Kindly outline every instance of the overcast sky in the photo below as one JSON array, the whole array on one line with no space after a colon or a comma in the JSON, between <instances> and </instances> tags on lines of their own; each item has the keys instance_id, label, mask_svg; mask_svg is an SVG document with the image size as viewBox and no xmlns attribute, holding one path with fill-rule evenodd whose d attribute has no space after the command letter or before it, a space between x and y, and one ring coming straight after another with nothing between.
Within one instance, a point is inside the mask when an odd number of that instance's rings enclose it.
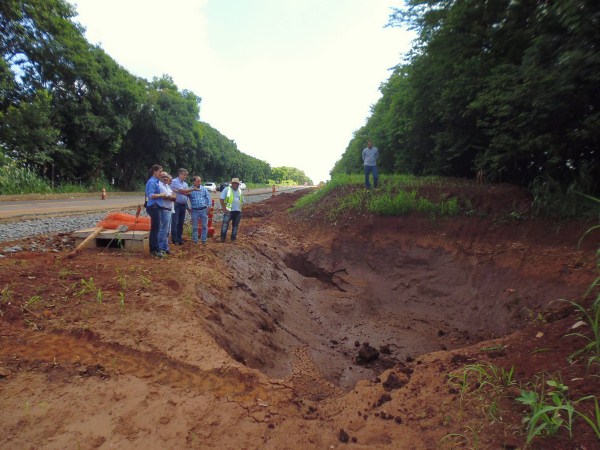
<instances>
[{"instance_id":1,"label":"overcast sky","mask_svg":"<svg viewBox=\"0 0 600 450\"><path fill-rule=\"evenodd\" d=\"M401 0L83 0L72 0L79 14L75 20L85 27L88 41L99 45L113 58L130 72L149 80L167 74L171 76L180 90L187 89L201 97L200 118L237 143L240 151L267 162L273 167L290 166L299 168L316 183L327 180L334 164L342 155L355 130L364 125L372 106L380 96L378 86L390 76L389 69L399 63L410 46L411 34L398 28L384 28L392 6L401 6Z\"/></svg>"}]
</instances>

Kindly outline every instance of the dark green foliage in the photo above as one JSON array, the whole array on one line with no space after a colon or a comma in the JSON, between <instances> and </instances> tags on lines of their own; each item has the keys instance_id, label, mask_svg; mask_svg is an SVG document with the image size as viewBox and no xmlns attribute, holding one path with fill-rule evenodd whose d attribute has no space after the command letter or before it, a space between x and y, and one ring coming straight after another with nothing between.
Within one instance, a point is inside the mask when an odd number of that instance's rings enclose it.
<instances>
[{"instance_id":1,"label":"dark green foliage","mask_svg":"<svg viewBox=\"0 0 600 450\"><path fill-rule=\"evenodd\" d=\"M369 137L379 147L381 155L380 170L384 172L403 172L473 177L476 171L482 170L487 180L511 182L529 186L540 177L553 180L562 190L597 194L600 190L600 57L600 2L592 0L564 0L559 2L512 0L409 0L405 10L396 10L390 18L390 26L406 25L418 31L418 38L406 64L397 67L381 87L382 97L372 108L372 114L365 126L359 129L331 173L355 173L361 170L360 152Z\"/></svg>"},{"instance_id":2,"label":"dark green foliage","mask_svg":"<svg viewBox=\"0 0 600 450\"><path fill-rule=\"evenodd\" d=\"M89 44L83 36L81 27L74 22L75 10L65 0L6 0L0 3L0 146L1 165L11 164L48 178L54 173L55 181L93 184L114 178L118 186L130 189L144 184L149 166L158 163L176 175L178 167L186 167L191 173L218 180L237 176L249 182L264 182L269 178L271 168L267 163L240 152L234 142L199 120L200 98L190 91L180 91L168 75L149 81L135 77L120 66L100 48Z\"/></svg>"}]
</instances>

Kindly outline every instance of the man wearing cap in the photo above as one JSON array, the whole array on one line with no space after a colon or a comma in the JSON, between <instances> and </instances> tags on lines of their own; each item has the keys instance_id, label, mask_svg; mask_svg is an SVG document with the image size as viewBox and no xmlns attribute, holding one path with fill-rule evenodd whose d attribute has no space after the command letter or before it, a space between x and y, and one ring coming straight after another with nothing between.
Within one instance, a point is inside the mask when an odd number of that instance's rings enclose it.
<instances>
[{"instance_id":1,"label":"man wearing cap","mask_svg":"<svg viewBox=\"0 0 600 450\"><path fill-rule=\"evenodd\" d=\"M194 176L193 181L193 187L190 193L191 214L192 230L192 240L196 243L198 243L198 222L201 221L201 241L204 246L206 243L208 231L208 208L211 207L212 200L209 192L202 184L202 180L200 176Z\"/></svg>"},{"instance_id":2,"label":"man wearing cap","mask_svg":"<svg viewBox=\"0 0 600 450\"><path fill-rule=\"evenodd\" d=\"M232 178L230 186L226 188L221 192L220 199L221 209L223 213L223 219L221 229L221 242L225 242L230 220L232 223L231 241L235 242L237 235L238 229L242 214L243 194L241 189L239 187L241 181L237 178Z\"/></svg>"}]
</instances>

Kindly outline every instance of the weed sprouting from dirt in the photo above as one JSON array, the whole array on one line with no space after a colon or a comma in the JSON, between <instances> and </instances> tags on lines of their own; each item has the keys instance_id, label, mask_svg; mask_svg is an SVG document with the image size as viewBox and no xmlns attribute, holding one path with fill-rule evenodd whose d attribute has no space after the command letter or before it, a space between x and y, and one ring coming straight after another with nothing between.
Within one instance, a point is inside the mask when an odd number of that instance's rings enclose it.
<instances>
[{"instance_id":1,"label":"weed sprouting from dirt","mask_svg":"<svg viewBox=\"0 0 600 450\"><path fill-rule=\"evenodd\" d=\"M553 378L545 381L543 377L528 385L532 388L528 390L521 390L521 394L515 401L522 403L530 408L531 414L523 418L523 422L527 428L527 438L526 442L528 446L535 437L543 435L554 436L562 426L567 429L571 438L572 436L573 417L575 413L575 409L572 402L568 397L568 386L564 385L559 378Z\"/></svg>"},{"instance_id":2,"label":"weed sprouting from dirt","mask_svg":"<svg viewBox=\"0 0 600 450\"><path fill-rule=\"evenodd\" d=\"M121 291L119 293L119 302L120 308L122 312L125 310L125 293Z\"/></svg>"},{"instance_id":3,"label":"weed sprouting from dirt","mask_svg":"<svg viewBox=\"0 0 600 450\"><path fill-rule=\"evenodd\" d=\"M118 282L122 290L127 290L128 284L128 282L127 275L122 272L121 269L117 268L115 270L116 274L115 278Z\"/></svg>"}]
</instances>

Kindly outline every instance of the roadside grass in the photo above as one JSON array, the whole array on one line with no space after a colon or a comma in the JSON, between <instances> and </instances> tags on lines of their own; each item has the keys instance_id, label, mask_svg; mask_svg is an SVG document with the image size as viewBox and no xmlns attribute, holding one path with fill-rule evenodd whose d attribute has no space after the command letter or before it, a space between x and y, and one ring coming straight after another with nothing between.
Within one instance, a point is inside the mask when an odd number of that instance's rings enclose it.
<instances>
[{"instance_id":1,"label":"roadside grass","mask_svg":"<svg viewBox=\"0 0 600 450\"><path fill-rule=\"evenodd\" d=\"M100 192L104 188L110 192L115 190L109 181L105 180L98 180L87 184L67 183L62 183L53 187L49 181L26 168L20 167L15 162L11 162L7 164L0 164L0 192L4 195L45 194L70 193L77 193Z\"/></svg>"},{"instance_id":2,"label":"roadside grass","mask_svg":"<svg viewBox=\"0 0 600 450\"><path fill-rule=\"evenodd\" d=\"M456 215L461 213L457 197L432 200L419 195L419 187L426 185L440 188L459 182L431 176L425 177L397 174L380 176L379 180L380 188L369 190L362 188L364 181L363 175L337 174L329 182L316 191L301 198L296 202L292 210L297 210L311 207L327 196L333 191L338 189L341 194L337 200L337 206L329 211L328 216L332 220L341 213L348 210L362 210L381 216L402 216L414 211L436 216L443 216Z\"/></svg>"}]
</instances>

